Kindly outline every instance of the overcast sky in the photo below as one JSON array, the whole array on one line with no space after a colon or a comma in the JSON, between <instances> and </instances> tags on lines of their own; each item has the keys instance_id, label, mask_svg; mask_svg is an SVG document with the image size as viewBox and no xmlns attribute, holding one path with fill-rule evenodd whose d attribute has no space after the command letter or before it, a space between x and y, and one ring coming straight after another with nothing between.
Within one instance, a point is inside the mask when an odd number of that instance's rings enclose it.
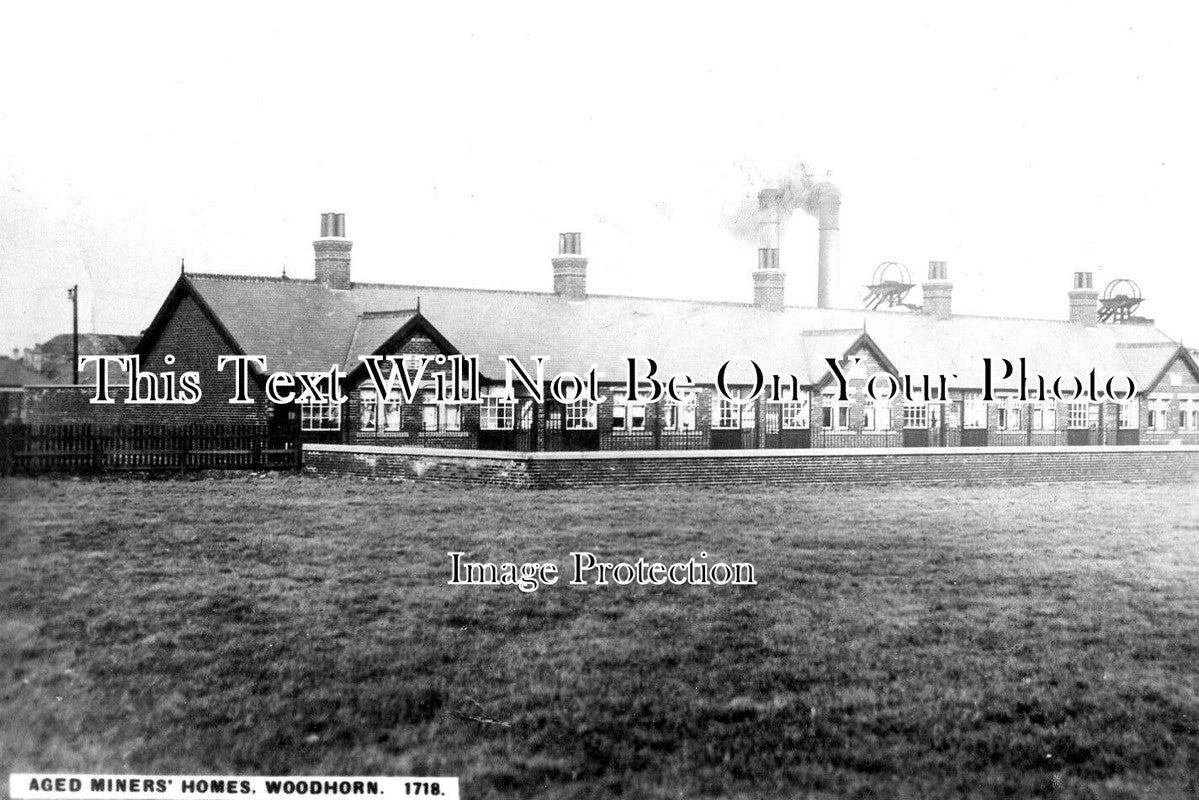
<instances>
[{"instance_id":1,"label":"overcast sky","mask_svg":"<svg viewBox=\"0 0 1199 800\"><path fill-rule=\"evenodd\" d=\"M1199 217L1199 121L1196 116L1197 28L1189 6L1006 4L967 9L967 4L680 6L676 13L608 2L573 12L558 4L523 11L512 4L351 6L344 4L27 4L6 6L0 80L0 353L71 330L67 287L80 284L82 331L135 334L147 325L186 261L188 270L311 277L321 211L345 212L355 280L548 290L558 231L582 230L591 292L749 301L757 249L729 234L725 218L761 181L803 161L842 187L840 305L854 305L877 263L900 260L921 280L931 259L948 261L958 313L1065 318L1072 272L1092 269L1099 289L1114 277L1134 277L1148 299L1140 310L1171 336L1199 345L1199 281L1193 237ZM802 215L793 219L781 244L789 304L810 305L815 299L816 224Z\"/></svg>"}]
</instances>

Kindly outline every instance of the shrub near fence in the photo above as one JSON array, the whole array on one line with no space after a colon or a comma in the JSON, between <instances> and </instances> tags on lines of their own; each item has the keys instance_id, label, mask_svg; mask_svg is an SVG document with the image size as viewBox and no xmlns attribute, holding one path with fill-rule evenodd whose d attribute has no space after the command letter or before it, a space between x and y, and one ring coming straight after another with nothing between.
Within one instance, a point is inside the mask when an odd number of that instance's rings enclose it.
<instances>
[{"instance_id":1,"label":"shrub near fence","mask_svg":"<svg viewBox=\"0 0 1199 800\"><path fill-rule=\"evenodd\" d=\"M296 469L300 467L301 450L296 438L272 435L265 426L243 424L129 425L61 424L38 425L0 425L0 474L80 473L114 471L138 471L185 472L189 470L253 470Z\"/></svg>"}]
</instances>

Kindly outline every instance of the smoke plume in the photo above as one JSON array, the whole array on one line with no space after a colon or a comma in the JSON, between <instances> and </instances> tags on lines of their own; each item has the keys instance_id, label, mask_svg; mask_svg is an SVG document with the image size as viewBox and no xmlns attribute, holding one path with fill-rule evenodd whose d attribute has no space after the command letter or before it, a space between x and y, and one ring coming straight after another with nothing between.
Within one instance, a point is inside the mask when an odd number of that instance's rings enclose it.
<instances>
[{"instance_id":1,"label":"smoke plume","mask_svg":"<svg viewBox=\"0 0 1199 800\"><path fill-rule=\"evenodd\" d=\"M757 243L759 224L759 208L758 191L775 185L780 191L778 202L780 233L785 232L788 221L797 209L814 216L818 214L818 186L811 169L806 163L800 162L779 177L768 177L760 171L745 170L747 180L743 196L734 207L725 214L725 227L736 239L749 243Z\"/></svg>"}]
</instances>

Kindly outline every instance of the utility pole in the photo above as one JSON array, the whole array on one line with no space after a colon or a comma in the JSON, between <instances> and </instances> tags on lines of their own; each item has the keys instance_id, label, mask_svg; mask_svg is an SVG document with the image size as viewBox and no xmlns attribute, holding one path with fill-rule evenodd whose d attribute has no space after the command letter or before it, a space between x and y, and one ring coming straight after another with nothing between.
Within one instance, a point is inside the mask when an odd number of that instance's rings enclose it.
<instances>
[{"instance_id":1,"label":"utility pole","mask_svg":"<svg viewBox=\"0 0 1199 800\"><path fill-rule=\"evenodd\" d=\"M68 290L68 296L73 305L73 358L72 362L73 380L73 385L79 385L79 342L78 319L78 286L77 284Z\"/></svg>"}]
</instances>

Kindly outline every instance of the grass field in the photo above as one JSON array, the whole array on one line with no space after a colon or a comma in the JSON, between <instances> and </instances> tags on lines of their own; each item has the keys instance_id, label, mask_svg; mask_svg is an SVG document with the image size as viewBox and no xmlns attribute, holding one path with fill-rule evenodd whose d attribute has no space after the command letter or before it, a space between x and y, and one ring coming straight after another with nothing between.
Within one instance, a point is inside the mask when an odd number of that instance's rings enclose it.
<instances>
[{"instance_id":1,"label":"grass field","mask_svg":"<svg viewBox=\"0 0 1199 800\"><path fill-rule=\"evenodd\" d=\"M465 797L951 797L1166 798L1199 796L1199 487L1128 485L508 493L278 477L192 481L0 481L1 627L0 769L168 773L460 775ZM748 587L549 586L529 595L510 587L448 587L448 550L466 550L474 559L566 561L579 548L618 559L685 560L706 549L713 559L755 563L759 585Z\"/></svg>"}]
</instances>

